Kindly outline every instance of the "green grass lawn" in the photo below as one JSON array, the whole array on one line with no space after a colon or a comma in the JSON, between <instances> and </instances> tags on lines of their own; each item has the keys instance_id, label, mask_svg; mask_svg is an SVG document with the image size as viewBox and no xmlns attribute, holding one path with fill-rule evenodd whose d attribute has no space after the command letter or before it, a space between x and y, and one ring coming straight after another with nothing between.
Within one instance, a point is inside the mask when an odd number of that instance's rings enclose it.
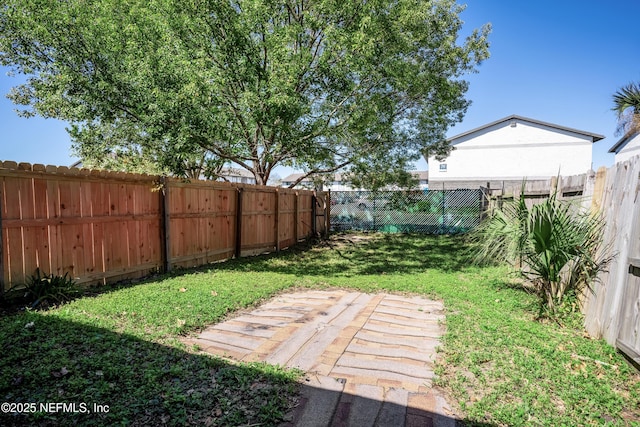
<instances>
[{"instance_id":1,"label":"green grass lawn","mask_svg":"<svg viewBox=\"0 0 640 427\"><path fill-rule=\"evenodd\" d=\"M222 319L240 308L252 306L279 292L296 287L347 287L369 292L389 291L417 293L444 300L446 311L446 333L437 370L439 384L453 397L471 425L640 425L640 377L610 345L585 336L576 317L565 318L563 326L555 322L537 323L537 299L516 286L505 269L470 267L461 238L387 235L359 235L350 239L337 235L328 243L304 250L289 250L276 255L242 259L159 277L138 284L112 288L47 311L24 312L0 318L0 401L13 403L74 402L79 412L38 413L16 416L0 412L0 425L114 424L119 425L277 425L295 400L296 381L300 373L262 364L231 364L185 347L179 339ZM83 403L90 412L95 404L108 406L108 412L87 414Z\"/></svg>"}]
</instances>

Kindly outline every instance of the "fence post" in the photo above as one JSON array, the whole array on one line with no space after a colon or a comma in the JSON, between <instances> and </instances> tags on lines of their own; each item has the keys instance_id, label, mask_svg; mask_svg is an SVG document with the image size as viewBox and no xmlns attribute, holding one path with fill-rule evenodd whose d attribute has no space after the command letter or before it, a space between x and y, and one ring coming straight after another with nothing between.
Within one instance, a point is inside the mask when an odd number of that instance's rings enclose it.
<instances>
[{"instance_id":1,"label":"fence post","mask_svg":"<svg viewBox=\"0 0 640 427\"><path fill-rule=\"evenodd\" d=\"M378 196L377 192L372 192L374 193L370 193L372 197L372 208L371 212L372 216L372 231L375 232L377 231L376 226L376 200Z\"/></svg>"},{"instance_id":2,"label":"fence post","mask_svg":"<svg viewBox=\"0 0 640 427\"><path fill-rule=\"evenodd\" d=\"M559 178L560 177L556 176L555 177L551 177L550 184L549 195L555 194L557 195L559 188ZM560 198L562 198L562 195L560 195Z\"/></svg>"},{"instance_id":3,"label":"fence post","mask_svg":"<svg viewBox=\"0 0 640 427\"><path fill-rule=\"evenodd\" d=\"M275 218L274 222L275 234L275 242L276 252L280 252L279 229L280 210L279 195L279 190L277 187L275 190Z\"/></svg>"},{"instance_id":4,"label":"fence post","mask_svg":"<svg viewBox=\"0 0 640 427\"><path fill-rule=\"evenodd\" d=\"M162 187L160 195L161 199L162 221L162 228L161 232L163 264L163 268L165 272L169 272L172 270L171 255L170 223L169 181L163 175L160 179Z\"/></svg>"},{"instance_id":5,"label":"fence post","mask_svg":"<svg viewBox=\"0 0 640 427\"><path fill-rule=\"evenodd\" d=\"M594 170L589 170L585 175L582 193L582 199L581 206L584 211L589 211L591 207L595 184L596 174Z\"/></svg>"},{"instance_id":6,"label":"fence post","mask_svg":"<svg viewBox=\"0 0 640 427\"><path fill-rule=\"evenodd\" d=\"M242 241L242 209L243 201L242 203L243 188L238 186L237 193L236 220L236 231L235 254L236 259L241 257Z\"/></svg>"},{"instance_id":7,"label":"fence post","mask_svg":"<svg viewBox=\"0 0 640 427\"><path fill-rule=\"evenodd\" d=\"M330 229L331 223L330 225L331 195L331 190L329 189L325 194L325 239L329 237Z\"/></svg>"},{"instance_id":8,"label":"fence post","mask_svg":"<svg viewBox=\"0 0 640 427\"><path fill-rule=\"evenodd\" d=\"M294 203L294 244L297 244L298 240L298 232L299 210L299 192L297 191L295 192Z\"/></svg>"},{"instance_id":9,"label":"fence post","mask_svg":"<svg viewBox=\"0 0 640 427\"><path fill-rule=\"evenodd\" d=\"M4 241L4 235L2 227L2 213L3 203L2 205L3 197L2 183L0 180L0 298L4 295L5 288L4 275L4 247L3 249Z\"/></svg>"},{"instance_id":10,"label":"fence post","mask_svg":"<svg viewBox=\"0 0 640 427\"><path fill-rule=\"evenodd\" d=\"M445 184L443 181L442 192L442 229L443 233L446 226L446 216L445 218L446 212L445 203L446 193L445 188Z\"/></svg>"},{"instance_id":11,"label":"fence post","mask_svg":"<svg viewBox=\"0 0 640 427\"><path fill-rule=\"evenodd\" d=\"M479 193L479 223L482 222L483 216L483 212L485 196L485 188L481 187L480 186Z\"/></svg>"},{"instance_id":12,"label":"fence post","mask_svg":"<svg viewBox=\"0 0 640 427\"><path fill-rule=\"evenodd\" d=\"M317 199L315 189L312 196L312 210L311 214L312 218L312 235L315 237L317 233L317 216L316 218L317 210Z\"/></svg>"}]
</instances>

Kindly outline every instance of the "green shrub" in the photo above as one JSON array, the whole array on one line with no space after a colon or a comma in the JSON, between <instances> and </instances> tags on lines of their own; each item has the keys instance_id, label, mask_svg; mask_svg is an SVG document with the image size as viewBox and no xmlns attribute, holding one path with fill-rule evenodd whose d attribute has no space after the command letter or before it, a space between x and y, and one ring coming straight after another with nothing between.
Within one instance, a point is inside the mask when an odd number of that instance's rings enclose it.
<instances>
[{"instance_id":1,"label":"green shrub","mask_svg":"<svg viewBox=\"0 0 640 427\"><path fill-rule=\"evenodd\" d=\"M68 272L61 276L43 273L38 268L32 276L28 278L24 288L25 296L31 304L31 308L35 308L44 304L59 304L71 300L77 291L76 284L74 280L69 276Z\"/></svg>"}]
</instances>

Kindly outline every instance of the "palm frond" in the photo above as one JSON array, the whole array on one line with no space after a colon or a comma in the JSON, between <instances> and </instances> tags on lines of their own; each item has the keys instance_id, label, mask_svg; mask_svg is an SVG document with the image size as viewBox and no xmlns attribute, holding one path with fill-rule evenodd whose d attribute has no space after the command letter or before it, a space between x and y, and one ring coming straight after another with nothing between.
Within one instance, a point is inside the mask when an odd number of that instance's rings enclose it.
<instances>
[{"instance_id":1,"label":"palm frond","mask_svg":"<svg viewBox=\"0 0 640 427\"><path fill-rule=\"evenodd\" d=\"M628 109L632 109L632 114L640 114L640 85L636 83L629 83L629 84L619 89L613 96L614 107L612 108L617 114L620 119Z\"/></svg>"}]
</instances>

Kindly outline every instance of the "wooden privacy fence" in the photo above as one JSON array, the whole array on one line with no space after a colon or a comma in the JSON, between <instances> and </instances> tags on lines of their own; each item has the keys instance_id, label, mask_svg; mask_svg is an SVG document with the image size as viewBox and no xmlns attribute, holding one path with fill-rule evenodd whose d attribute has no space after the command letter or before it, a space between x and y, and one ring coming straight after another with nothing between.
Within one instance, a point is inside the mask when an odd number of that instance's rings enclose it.
<instances>
[{"instance_id":1,"label":"wooden privacy fence","mask_svg":"<svg viewBox=\"0 0 640 427\"><path fill-rule=\"evenodd\" d=\"M207 181L184 182L180 180L144 175L8 162L0 162L0 293L23 284L39 269L43 273L61 275L67 273L79 283L103 283L144 276L154 271L168 271L175 267L190 267L231 258L278 250L294 245L297 241L329 230L328 194L308 191Z\"/></svg>"},{"instance_id":2,"label":"wooden privacy fence","mask_svg":"<svg viewBox=\"0 0 640 427\"><path fill-rule=\"evenodd\" d=\"M616 164L610 168L600 168L596 174L592 172L582 175L555 178L550 180L522 185L494 191L491 197L492 208L498 208L504 199L518 198L522 193L528 206L538 203L546 198L557 188L558 198L574 200L584 209L603 216L605 223L603 252L605 257L614 257L607 270L600 273L593 287L593 292L586 295L583 310L585 317L585 327L592 336L603 338L640 364L640 155L627 161Z\"/></svg>"},{"instance_id":3,"label":"wooden privacy fence","mask_svg":"<svg viewBox=\"0 0 640 427\"><path fill-rule=\"evenodd\" d=\"M517 185L511 185L498 189L490 189L491 198L490 209L496 208L505 200L518 199L522 193L526 204L530 208L534 205L540 203L549 197L550 194L557 190L557 199L574 200L580 201L581 206L588 208L591 204L591 198L593 194L595 184L596 174L591 171L584 174L564 177L560 176L544 180L525 181Z\"/></svg>"},{"instance_id":4,"label":"wooden privacy fence","mask_svg":"<svg viewBox=\"0 0 640 427\"><path fill-rule=\"evenodd\" d=\"M609 254L615 256L607 271L600 274L594 288L594 293L589 295L585 308L585 326L591 335L603 338L640 364L640 155L629 160L615 165L607 170L603 169L598 171L592 207L595 211L601 211L606 220L604 239Z\"/></svg>"}]
</instances>

